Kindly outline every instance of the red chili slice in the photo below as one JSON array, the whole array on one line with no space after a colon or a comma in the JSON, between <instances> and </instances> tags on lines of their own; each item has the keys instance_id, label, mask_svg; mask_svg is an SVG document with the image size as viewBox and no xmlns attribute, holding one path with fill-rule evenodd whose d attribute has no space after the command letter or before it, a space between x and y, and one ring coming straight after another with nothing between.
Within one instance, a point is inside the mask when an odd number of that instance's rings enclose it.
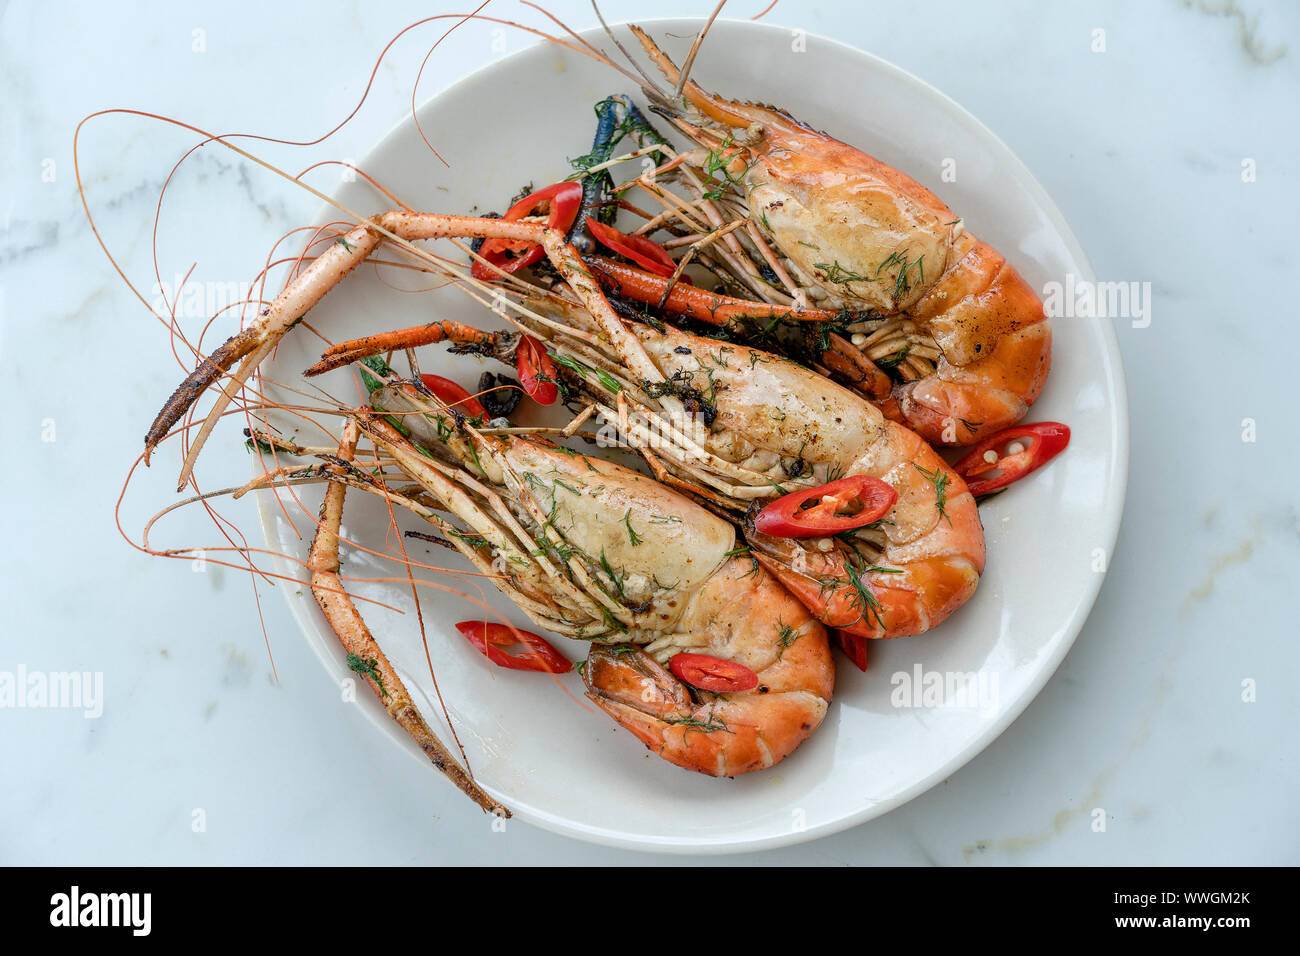
<instances>
[{"instance_id":1,"label":"red chili slice","mask_svg":"<svg viewBox=\"0 0 1300 956\"><path fill-rule=\"evenodd\" d=\"M965 479L971 493L977 497L1005 487L1043 466L1067 447L1070 439L1070 427L1058 422L1043 422L1009 428L989 437L977 445L953 467L955 471ZM1008 453L1008 445L1021 444L1021 451ZM996 457L991 461L986 457L991 451Z\"/></svg>"},{"instance_id":2,"label":"red chili slice","mask_svg":"<svg viewBox=\"0 0 1300 956\"><path fill-rule=\"evenodd\" d=\"M420 376L424 385L438 398L446 404L455 408L470 418L479 418L487 421L488 415L482 404L465 389L457 383L444 377L430 374L424 374Z\"/></svg>"},{"instance_id":3,"label":"red chili slice","mask_svg":"<svg viewBox=\"0 0 1300 956\"><path fill-rule=\"evenodd\" d=\"M586 217L586 223L592 234L600 243L634 261L649 271L661 276L670 277L675 273L677 264L663 246L645 236L625 234L590 217Z\"/></svg>"},{"instance_id":4,"label":"red chili slice","mask_svg":"<svg viewBox=\"0 0 1300 956\"><path fill-rule=\"evenodd\" d=\"M572 225L581 204L582 190L580 183L567 181L554 184L531 194L512 205L503 216L504 220L516 221L533 214L539 205L546 202L550 208L546 226L566 232ZM538 261L544 253L542 245L494 238L484 242L479 250L480 256L507 273L513 273ZM500 276L475 259L471 266L472 277L484 281L500 280ZM523 252L520 256L510 257L510 252Z\"/></svg>"},{"instance_id":5,"label":"red chili slice","mask_svg":"<svg viewBox=\"0 0 1300 956\"><path fill-rule=\"evenodd\" d=\"M852 476L788 494L773 501L762 509L755 520L755 528L761 533L779 537L796 538L823 537L862 527L880 519L892 508L898 496L894 488L877 478L866 476ZM856 509L846 514L838 513L851 508Z\"/></svg>"},{"instance_id":6,"label":"red chili slice","mask_svg":"<svg viewBox=\"0 0 1300 956\"><path fill-rule=\"evenodd\" d=\"M679 653L669 660L669 668L673 674L686 683L701 689L717 693L749 691L758 685L758 675L747 667L737 662L700 654L688 653Z\"/></svg>"},{"instance_id":7,"label":"red chili slice","mask_svg":"<svg viewBox=\"0 0 1300 956\"><path fill-rule=\"evenodd\" d=\"M532 336L524 335L519 342L516 351L516 366L520 384L526 393L541 405L553 405L558 398L558 388L556 382L557 371L554 362L542 344Z\"/></svg>"},{"instance_id":8,"label":"red chili slice","mask_svg":"<svg viewBox=\"0 0 1300 956\"><path fill-rule=\"evenodd\" d=\"M545 639L531 632L498 623L477 620L459 622L455 626L470 642L494 664L511 669L557 674L566 673L572 669L572 663Z\"/></svg>"},{"instance_id":9,"label":"red chili slice","mask_svg":"<svg viewBox=\"0 0 1300 956\"><path fill-rule=\"evenodd\" d=\"M835 633L841 648L857 668L863 672L867 672L867 638L837 630Z\"/></svg>"}]
</instances>

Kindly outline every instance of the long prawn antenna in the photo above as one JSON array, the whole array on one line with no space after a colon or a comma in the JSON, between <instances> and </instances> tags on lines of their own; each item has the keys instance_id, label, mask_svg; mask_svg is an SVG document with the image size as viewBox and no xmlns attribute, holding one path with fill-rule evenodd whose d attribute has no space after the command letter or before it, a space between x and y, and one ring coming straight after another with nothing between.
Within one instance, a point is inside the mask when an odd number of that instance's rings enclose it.
<instances>
[{"instance_id":1,"label":"long prawn antenna","mask_svg":"<svg viewBox=\"0 0 1300 956\"><path fill-rule=\"evenodd\" d=\"M674 92L674 98L680 98L696 57L707 33L725 5L726 0L719 0L713 11L693 42L681 68Z\"/></svg>"},{"instance_id":2,"label":"long prawn antenna","mask_svg":"<svg viewBox=\"0 0 1300 956\"><path fill-rule=\"evenodd\" d=\"M669 95L661 89L655 81L641 66L616 36L603 16L596 0L592 0L592 7L605 33L639 75L642 79L641 89L652 103L667 104L671 101Z\"/></svg>"}]
</instances>

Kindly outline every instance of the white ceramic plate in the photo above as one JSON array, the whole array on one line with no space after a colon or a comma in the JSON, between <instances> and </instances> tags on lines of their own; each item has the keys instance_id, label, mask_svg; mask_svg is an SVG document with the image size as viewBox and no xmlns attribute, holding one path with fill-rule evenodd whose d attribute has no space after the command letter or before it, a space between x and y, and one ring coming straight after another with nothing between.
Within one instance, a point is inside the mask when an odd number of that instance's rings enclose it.
<instances>
[{"instance_id":1,"label":"white ceramic plate","mask_svg":"<svg viewBox=\"0 0 1300 956\"><path fill-rule=\"evenodd\" d=\"M557 685L541 675L497 670L473 653L450 623L473 615L467 603L429 591L423 603L430 651L445 700L480 781L523 820L585 840L635 849L683 852L722 852L777 847L831 834L895 808L951 774L999 735L1047 682L1079 632L1100 586L1121 514L1127 466L1127 408L1120 360L1111 327L1098 320L1056 320L1053 372L1031 419L1066 421L1074 429L1071 447L1056 463L984 507L989 565L975 599L933 633L877 645L866 675L839 659L836 695L825 723L794 755L773 769L727 781L691 774L650 755L638 741L582 701L577 674ZM974 232L1001 249L1036 289L1049 281L1092 280L1092 269L1062 216L1022 163L994 135L947 97L885 61L830 40L808 36L806 53L793 53L790 31L771 25L716 22L694 70L695 80L732 96L776 104L907 172L942 196ZM567 158L589 150L595 102L613 92L637 92L605 67L549 44L498 61L466 78L422 108L420 119L451 166L435 161L408 120L393 131L360 165L413 206L443 213L498 208L524 183L546 184L568 175ZM393 291L367 266L353 275L312 313L309 321L335 339L412 325L435 316L486 325L489 315L452 289L414 296ZM431 681L413 617L362 604L371 627L436 726ZM893 674L977 674L986 692L985 707L898 707L891 700ZM335 679L348 676L343 653L305 588L297 595L284 589L309 641ZM345 531L377 550L385 549L386 511L356 492L348 498ZM300 332L281 345L271 374L289 382L318 355L319 340ZM479 361L425 348L424 368L473 384L481 370ZM665 19L644 24L679 62L699 23ZM298 554L305 548L268 496L261 511L271 547ZM367 694L358 705L394 743L429 763ZM363 182L344 187L337 197L352 208L376 212L387 207ZM344 553L349 575L392 575L394 567L354 551ZM410 588L378 585L360 590L410 612ZM343 370L325 383L336 396L357 394ZM528 620L493 591L493 603L521 626ZM449 799L459 798L430 766L430 787ZM939 181L945 157L957 162L956 182ZM555 640L575 660L585 653L578 643Z\"/></svg>"}]
</instances>

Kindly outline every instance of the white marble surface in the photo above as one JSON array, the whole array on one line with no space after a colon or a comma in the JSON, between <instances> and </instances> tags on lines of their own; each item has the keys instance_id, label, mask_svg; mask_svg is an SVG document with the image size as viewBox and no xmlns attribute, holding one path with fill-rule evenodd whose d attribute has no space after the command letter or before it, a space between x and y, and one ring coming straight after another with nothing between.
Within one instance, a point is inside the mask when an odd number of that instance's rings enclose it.
<instances>
[{"instance_id":1,"label":"white marble surface","mask_svg":"<svg viewBox=\"0 0 1300 956\"><path fill-rule=\"evenodd\" d=\"M952 778L903 808L834 838L746 858L747 863L1300 863L1300 783L1296 747L1297 626L1284 597L1296 587L1300 534L1295 478L1294 300L1299 16L1293 4L1241 0L1242 14L1170 1L1147 3L779 4L767 20L838 37L889 59L949 93L1004 138L1032 169L1069 219L1103 279L1152 283L1151 326L1117 323L1132 403L1132 459L1124 527L1094 614L1058 674L1009 732ZM331 126L355 104L378 50L403 25L436 11L430 4L222 4L60 5L0 3L0 140L4 151L0 261L0 397L3 435L0 669L103 671L103 716L90 720L73 710L0 708L0 863L656 863L658 858L584 845L518 824L494 834L478 812L348 710L299 636L278 593L263 593L262 614L279 678L275 681L247 579L139 555L117 535L112 509L145 427L177 377L161 330L127 291L93 240L77 194L71 139L79 118L104 107L131 107L181 117L201 127L310 139ZM159 244L164 279L196 262L207 275L245 275L281 231L311 219L316 202L213 153L187 166L170 195ZM163 176L190 138L137 119L96 119L83 132L82 176L102 230L129 275L149 291L152 212ZM408 110L415 71L437 28L425 27L393 49L361 114L316 157L355 158ZM420 98L500 54L487 27L466 25L430 58ZM161 479L123 509L133 532L167 489ZM552 8L577 28L595 23L586 4L563 1ZM708 4L664 0L656 15L699 15ZM537 22L526 7L499 1L488 12ZM611 20L646 13L644 4L605 3ZM171 526L173 541L205 527L192 515ZM264 151L299 169L304 154ZM758 0L728 9L736 17L757 13ZM1095 29L1105 29L1106 52L1092 52ZM194 809L206 811L206 831L193 832ZM1243 442L1243 419L1255 421L1256 441ZM1242 702L1244 680L1254 680L1256 702ZM1106 811L1105 833L1091 827L1097 807ZM1255 182L1242 182L1245 159L1254 160ZM505 33L507 52L526 41Z\"/></svg>"}]
</instances>

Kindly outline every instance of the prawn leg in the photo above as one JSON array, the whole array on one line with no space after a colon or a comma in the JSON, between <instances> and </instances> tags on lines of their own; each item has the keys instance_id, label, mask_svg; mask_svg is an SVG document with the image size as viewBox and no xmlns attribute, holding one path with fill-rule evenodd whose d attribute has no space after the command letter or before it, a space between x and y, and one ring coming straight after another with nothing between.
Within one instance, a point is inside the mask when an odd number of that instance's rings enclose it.
<instances>
[{"instance_id":1,"label":"prawn leg","mask_svg":"<svg viewBox=\"0 0 1300 956\"><path fill-rule=\"evenodd\" d=\"M862 317L842 311L776 305L751 301L713 293L697 287L671 283L671 279L606 258L592 255L585 259L604 288L621 297L645 305L657 306L668 312L719 326L754 324L770 326L787 321L833 323L840 325ZM888 376L869 358L838 334L830 333L828 346L819 357L824 365L871 399L884 399L890 395L892 383Z\"/></svg>"},{"instance_id":2,"label":"prawn leg","mask_svg":"<svg viewBox=\"0 0 1300 956\"><path fill-rule=\"evenodd\" d=\"M541 244L557 271L577 296L628 367L642 380L661 383L663 376L616 313L587 272L578 253L559 230L549 229L540 223L420 213L392 210L369 219L330 246L288 285L256 321L199 362L197 368L168 399L145 436L146 464L152 451L189 410L200 395L239 362L201 426L182 465L177 490L187 483L198 455L219 418L253 372L277 344L340 281L359 264L386 238L443 269L442 265L411 243L416 240L444 238L495 238Z\"/></svg>"},{"instance_id":3,"label":"prawn leg","mask_svg":"<svg viewBox=\"0 0 1300 956\"><path fill-rule=\"evenodd\" d=\"M599 255L589 255L583 260L591 267L602 286L620 296L645 305L658 306L671 313L682 315L710 324L724 326L743 320L758 322L793 321L810 322L823 322L843 320L846 313L831 310L802 308L764 303L717 294L697 287L676 283L671 279Z\"/></svg>"},{"instance_id":4,"label":"prawn leg","mask_svg":"<svg viewBox=\"0 0 1300 956\"><path fill-rule=\"evenodd\" d=\"M482 789L470 776L436 735L415 706L408 691L370 631L351 598L347 595L339 576L339 538L346 485L333 481L326 490L318 526L309 553L310 587L328 622L352 660L360 661L364 667L358 670L379 697L390 717L403 728L440 771L485 811L509 817L510 812ZM360 431L354 422L348 422L344 427L338 458L344 461L351 461Z\"/></svg>"},{"instance_id":5,"label":"prawn leg","mask_svg":"<svg viewBox=\"0 0 1300 956\"><path fill-rule=\"evenodd\" d=\"M508 357L517 341L517 336L507 331L488 332L458 322L443 320L409 328L375 334L335 344L324 352L320 361L303 372L306 377L316 376L367 357L398 350L449 341L458 349L477 352L501 358Z\"/></svg>"}]
</instances>

